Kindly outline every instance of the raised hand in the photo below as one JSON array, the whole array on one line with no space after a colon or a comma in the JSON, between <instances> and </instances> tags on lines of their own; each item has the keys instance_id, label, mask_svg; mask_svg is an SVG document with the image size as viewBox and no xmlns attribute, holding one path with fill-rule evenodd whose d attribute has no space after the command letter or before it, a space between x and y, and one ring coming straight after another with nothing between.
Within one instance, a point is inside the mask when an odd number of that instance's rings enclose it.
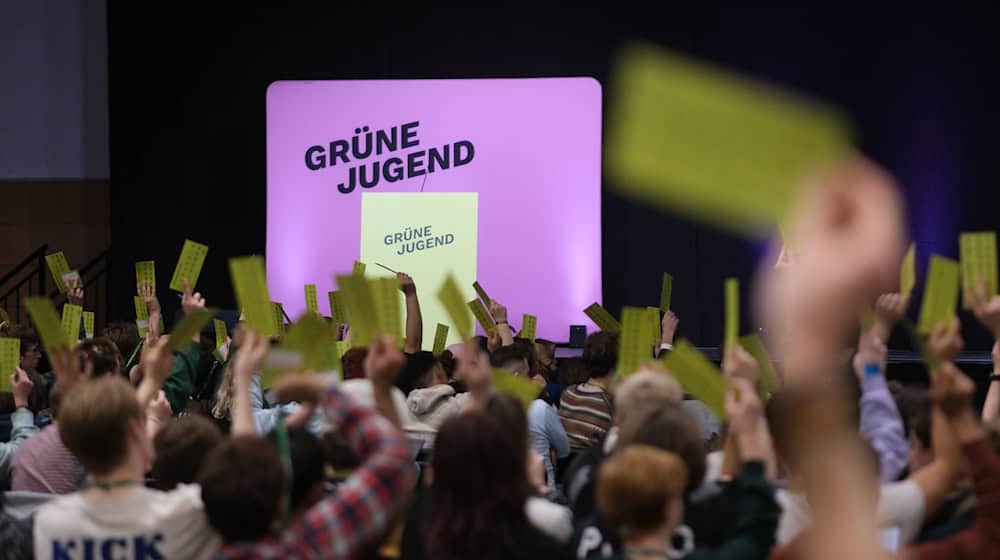
<instances>
[{"instance_id":1,"label":"raised hand","mask_svg":"<svg viewBox=\"0 0 1000 560\"><path fill-rule=\"evenodd\" d=\"M279 378L272 387L272 393L278 402L294 402L315 404L321 400L322 394L330 385L330 380L321 375L309 374L286 374Z\"/></svg>"},{"instance_id":2,"label":"raised hand","mask_svg":"<svg viewBox=\"0 0 1000 560\"><path fill-rule=\"evenodd\" d=\"M739 379L747 380L751 387L755 386L759 378L759 365L756 359L751 355L741 346L737 344L727 344L725 348L722 366L725 377L730 380Z\"/></svg>"},{"instance_id":3,"label":"raised hand","mask_svg":"<svg viewBox=\"0 0 1000 560\"><path fill-rule=\"evenodd\" d=\"M152 285L146 282L137 285L137 293L142 298L146 305L150 315L154 314L159 314L161 311L161 306Z\"/></svg>"},{"instance_id":4,"label":"raised hand","mask_svg":"<svg viewBox=\"0 0 1000 560\"><path fill-rule=\"evenodd\" d=\"M730 387L725 396L725 408L729 421L730 430L737 436L755 433L758 428L758 423L763 419L763 411L761 403L750 380L743 377L731 377L729 381Z\"/></svg>"},{"instance_id":5,"label":"raised hand","mask_svg":"<svg viewBox=\"0 0 1000 560\"><path fill-rule=\"evenodd\" d=\"M49 350L49 356L56 380L55 384L59 386L60 392L64 398L73 386L81 380L88 379L93 376L93 364L89 359L82 362L68 347L58 347Z\"/></svg>"},{"instance_id":6,"label":"raised hand","mask_svg":"<svg viewBox=\"0 0 1000 560\"><path fill-rule=\"evenodd\" d=\"M259 336L257 333L248 329L244 336L243 342L235 356L230 367L232 367L234 380L239 380L248 383L252 377L255 371L259 369L260 364L264 357L269 347L269 342L267 338Z\"/></svg>"},{"instance_id":7,"label":"raised hand","mask_svg":"<svg viewBox=\"0 0 1000 560\"><path fill-rule=\"evenodd\" d=\"M495 300L491 300L489 307L489 311L491 315L497 323L507 323L508 317L507 308Z\"/></svg>"},{"instance_id":8,"label":"raised hand","mask_svg":"<svg viewBox=\"0 0 1000 560\"><path fill-rule=\"evenodd\" d=\"M502 346L502 340L501 336L498 331L494 330L487 333L487 350L491 353L495 351Z\"/></svg>"},{"instance_id":9,"label":"raised hand","mask_svg":"<svg viewBox=\"0 0 1000 560\"><path fill-rule=\"evenodd\" d=\"M661 343L673 344L674 337L679 320L672 310L668 310L663 315L661 322Z\"/></svg>"},{"instance_id":10,"label":"raised hand","mask_svg":"<svg viewBox=\"0 0 1000 560\"><path fill-rule=\"evenodd\" d=\"M365 376L372 382L374 388L391 388L394 384L397 376L405 363L405 359L401 351L395 346L393 337L382 334L375 334L368 349L368 354L364 363Z\"/></svg>"},{"instance_id":11,"label":"raised hand","mask_svg":"<svg viewBox=\"0 0 1000 560\"><path fill-rule=\"evenodd\" d=\"M167 400L164 392L161 390L157 392L157 396L146 405L146 416L153 419L158 423L162 423L170 419L172 415L172 410L168 400Z\"/></svg>"},{"instance_id":12,"label":"raised hand","mask_svg":"<svg viewBox=\"0 0 1000 560\"><path fill-rule=\"evenodd\" d=\"M12 391L15 404L15 409L28 408L28 400L33 387L33 383L24 370L18 366L10 377L11 391Z\"/></svg>"},{"instance_id":13,"label":"raised hand","mask_svg":"<svg viewBox=\"0 0 1000 560\"><path fill-rule=\"evenodd\" d=\"M858 345L858 349L854 356L852 361L853 369L859 381L863 381L866 375L865 367L870 364L874 364L878 366L880 373L885 373L887 365L887 347L878 336L870 332L867 333L863 332L859 335Z\"/></svg>"},{"instance_id":14,"label":"raised hand","mask_svg":"<svg viewBox=\"0 0 1000 560\"><path fill-rule=\"evenodd\" d=\"M937 361L953 361L964 347L964 342L961 336L959 319L953 315L950 321L938 324L933 330L928 339L928 349Z\"/></svg>"},{"instance_id":15,"label":"raised hand","mask_svg":"<svg viewBox=\"0 0 1000 560\"><path fill-rule=\"evenodd\" d=\"M966 285L964 288L966 298L970 301L973 313L982 325L991 332L995 340L1000 340L1000 295L986 296L985 279L979 278L974 286Z\"/></svg>"},{"instance_id":16,"label":"raised hand","mask_svg":"<svg viewBox=\"0 0 1000 560\"><path fill-rule=\"evenodd\" d=\"M66 288L66 294L67 302L74 305L83 306L84 302L84 291L82 285L82 280L78 277L71 279L65 279L64 281Z\"/></svg>"},{"instance_id":17,"label":"raised hand","mask_svg":"<svg viewBox=\"0 0 1000 560\"><path fill-rule=\"evenodd\" d=\"M169 375L176 357L169 347L169 334L159 337L155 345L144 346L141 361L143 384L148 384L155 391L159 390ZM154 392L150 397L156 396Z\"/></svg>"},{"instance_id":18,"label":"raised hand","mask_svg":"<svg viewBox=\"0 0 1000 560\"><path fill-rule=\"evenodd\" d=\"M192 293L187 277L183 281L184 290L182 300L182 308L185 315L189 315L190 313L206 308L205 300L199 292Z\"/></svg>"},{"instance_id":19,"label":"raised hand","mask_svg":"<svg viewBox=\"0 0 1000 560\"><path fill-rule=\"evenodd\" d=\"M397 278L400 284L400 288L403 293L408 296L413 295L417 292L415 286L413 279L408 274L401 272L397 272Z\"/></svg>"},{"instance_id":20,"label":"raised hand","mask_svg":"<svg viewBox=\"0 0 1000 560\"><path fill-rule=\"evenodd\" d=\"M947 417L952 418L965 413L971 414L971 401L976 389L975 383L950 361L940 363L931 377L932 383L930 394L931 401L939 406L942 411Z\"/></svg>"},{"instance_id":21,"label":"raised hand","mask_svg":"<svg viewBox=\"0 0 1000 560\"><path fill-rule=\"evenodd\" d=\"M793 212L789 230L799 251L795 265L776 272L769 266L761 270L759 302L770 331L782 338L786 346L786 370L792 383L796 377L829 372L829 363L817 363L817 357L834 355L837 343L856 323L856 311L890 290L895 284L904 247L903 211L898 190L889 176L868 161L858 157L837 166L821 176L802 193Z\"/></svg>"},{"instance_id":22,"label":"raised hand","mask_svg":"<svg viewBox=\"0 0 1000 560\"><path fill-rule=\"evenodd\" d=\"M875 323L872 330L877 337L884 341L888 340L894 326L903 316L908 308L910 300L908 296L904 296L899 293L881 294L876 301L874 308Z\"/></svg>"}]
</instances>

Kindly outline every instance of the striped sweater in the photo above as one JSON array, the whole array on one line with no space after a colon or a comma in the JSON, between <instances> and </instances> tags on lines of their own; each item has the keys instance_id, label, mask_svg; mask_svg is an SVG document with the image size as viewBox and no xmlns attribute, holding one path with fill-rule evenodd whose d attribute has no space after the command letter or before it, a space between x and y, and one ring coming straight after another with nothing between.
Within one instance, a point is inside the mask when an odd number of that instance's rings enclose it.
<instances>
[{"instance_id":1,"label":"striped sweater","mask_svg":"<svg viewBox=\"0 0 1000 560\"><path fill-rule=\"evenodd\" d=\"M568 437L571 449L576 450L588 448L598 443L612 425L612 417L614 413L611 395L602 387L591 384L582 384L566 388L562 393L559 414Z\"/></svg>"}]
</instances>

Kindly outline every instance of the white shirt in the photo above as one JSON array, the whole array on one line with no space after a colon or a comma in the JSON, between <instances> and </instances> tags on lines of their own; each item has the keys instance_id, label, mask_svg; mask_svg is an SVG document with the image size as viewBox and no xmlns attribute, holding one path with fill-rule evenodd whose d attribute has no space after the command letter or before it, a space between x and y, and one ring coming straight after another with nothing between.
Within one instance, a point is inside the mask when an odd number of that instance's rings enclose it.
<instances>
[{"instance_id":1,"label":"white shirt","mask_svg":"<svg viewBox=\"0 0 1000 560\"><path fill-rule=\"evenodd\" d=\"M106 494L92 491L79 492L58 497L40 508L34 521L34 543L35 557L40 560L55 559L112 558L119 559L148 558L180 558L191 559L203 557L216 550L220 543L218 536L209 524L203 508L199 485L182 485L173 491L163 492L139 486Z\"/></svg>"},{"instance_id":2,"label":"white shirt","mask_svg":"<svg viewBox=\"0 0 1000 560\"><path fill-rule=\"evenodd\" d=\"M531 496L525 501L525 514L530 523L537 529L562 545L568 544L573 535L572 512L569 508L549 501L543 498Z\"/></svg>"},{"instance_id":3,"label":"white shirt","mask_svg":"<svg viewBox=\"0 0 1000 560\"><path fill-rule=\"evenodd\" d=\"M911 544L918 534L923 522L925 504L923 494L918 485L911 480L882 484L878 504L878 518L882 529L898 529L898 539L893 539L901 545ZM803 530L812 525L811 510L804 495L779 489L774 496L782 511L776 534L776 542L783 545L791 541Z\"/></svg>"}]
</instances>

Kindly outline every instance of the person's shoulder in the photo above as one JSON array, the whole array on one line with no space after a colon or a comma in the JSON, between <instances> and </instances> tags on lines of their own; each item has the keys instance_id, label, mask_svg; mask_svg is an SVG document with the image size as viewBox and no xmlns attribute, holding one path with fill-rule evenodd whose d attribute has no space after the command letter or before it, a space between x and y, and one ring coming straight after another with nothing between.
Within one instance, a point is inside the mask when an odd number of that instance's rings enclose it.
<instances>
[{"instance_id":1,"label":"person's shoulder","mask_svg":"<svg viewBox=\"0 0 1000 560\"><path fill-rule=\"evenodd\" d=\"M35 515L35 527L41 529L57 529L61 527L74 527L78 522L78 517L84 508L80 493L77 492L59 496L48 501L39 507Z\"/></svg>"}]
</instances>

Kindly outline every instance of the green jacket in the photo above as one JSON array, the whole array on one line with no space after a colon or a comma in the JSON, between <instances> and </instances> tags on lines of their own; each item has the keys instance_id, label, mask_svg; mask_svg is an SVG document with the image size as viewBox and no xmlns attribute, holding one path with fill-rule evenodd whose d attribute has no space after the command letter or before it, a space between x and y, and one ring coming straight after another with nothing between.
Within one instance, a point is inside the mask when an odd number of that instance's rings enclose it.
<instances>
[{"instance_id":1,"label":"green jacket","mask_svg":"<svg viewBox=\"0 0 1000 560\"><path fill-rule=\"evenodd\" d=\"M182 350L176 353L176 359L169 375L165 381L162 388L175 416L184 410L193 390L200 358L200 348L197 342L192 341Z\"/></svg>"},{"instance_id":2,"label":"green jacket","mask_svg":"<svg viewBox=\"0 0 1000 560\"><path fill-rule=\"evenodd\" d=\"M697 548L683 558L687 560L747 560L766 559L773 544L780 513L780 509L774 499L772 487L765 477L763 464L758 461L744 463L742 473L731 483L737 485L742 491L742 497L739 509L739 516L733 529L724 543L717 547L709 548ZM610 560L626 560L628 556L622 553L615 556Z\"/></svg>"}]
</instances>

